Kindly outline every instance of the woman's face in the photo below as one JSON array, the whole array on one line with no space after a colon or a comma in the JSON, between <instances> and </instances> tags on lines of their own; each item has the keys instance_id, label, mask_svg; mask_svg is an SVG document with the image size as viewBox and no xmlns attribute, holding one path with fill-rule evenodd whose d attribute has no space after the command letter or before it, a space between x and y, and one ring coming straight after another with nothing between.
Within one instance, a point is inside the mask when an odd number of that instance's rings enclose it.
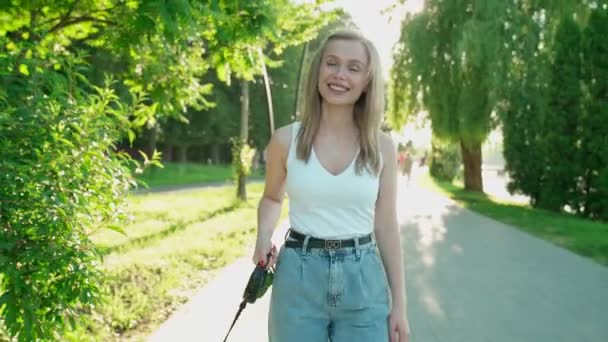
<instances>
[{"instance_id":1,"label":"woman's face","mask_svg":"<svg viewBox=\"0 0 608 342\"><path fill-rule=\"evenodd\" d=\"M331 40L327 45L322 58L319 73L319 79L318 90L325 102L334 105L353 105L358 99L367 86L368 82L368 74L369 62L364 45L360 42L352 40Z\"/></svg>"}]
</instances>

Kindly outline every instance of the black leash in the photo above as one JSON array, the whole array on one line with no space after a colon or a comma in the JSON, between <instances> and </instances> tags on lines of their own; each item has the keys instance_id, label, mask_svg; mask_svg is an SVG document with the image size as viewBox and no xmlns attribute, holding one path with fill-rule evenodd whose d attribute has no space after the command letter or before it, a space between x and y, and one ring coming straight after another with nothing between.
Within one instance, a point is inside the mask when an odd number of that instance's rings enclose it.
<instances>
[{"instance_id":1,"label":"black leash","mask_svg":"<svg viewBox=\"0 0 608 342\"><path fill-rule=\"evenodd\" d=\"M240 315L248 303L253 303L264 295L267 290L272 284L274 276L274 268L270 267L266 268L258 264L250 276L243 295L243 300L239 306L237 313L227 334L223 341L226 342L229 335ZM268 265L270 260L271 255L269 252L265 265Z\"/></svg>"},{"instance_id":2,"label":"black leash","mask_svg":"<svg viewBox=\"0 0 608 342\"><path fill-rule=\"evenodd\" d=\"M226 336L223 341L224 342L226 342L229 335L239 317L246 306L247 305L247 301L245 300L243 300L239 306L239 310L238 310L236 315L228 332Z\"/></svg>"}]
</instances>

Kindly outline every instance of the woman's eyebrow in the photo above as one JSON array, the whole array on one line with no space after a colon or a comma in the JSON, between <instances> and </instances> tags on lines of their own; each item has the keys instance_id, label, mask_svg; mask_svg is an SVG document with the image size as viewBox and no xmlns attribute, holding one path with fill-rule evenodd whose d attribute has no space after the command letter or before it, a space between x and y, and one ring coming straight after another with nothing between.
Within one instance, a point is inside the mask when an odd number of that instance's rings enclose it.
<instances>
[{"instance_id":1,"label":"woman's eyebrow","mask_svg":"<svg viewBox=\"0 0 608 342\"><path fill-rule=\"evenodd\" d=\"M364 65L364 64L361 60L354 58L355 59L350 59L346 61L349 62L354 62L358 63L362 65ZM339 60L341 60L341 58L337 56L332 54L328 54L327 56L326 54L326 58L335 58Z\"/></svg>"}]
</instances>

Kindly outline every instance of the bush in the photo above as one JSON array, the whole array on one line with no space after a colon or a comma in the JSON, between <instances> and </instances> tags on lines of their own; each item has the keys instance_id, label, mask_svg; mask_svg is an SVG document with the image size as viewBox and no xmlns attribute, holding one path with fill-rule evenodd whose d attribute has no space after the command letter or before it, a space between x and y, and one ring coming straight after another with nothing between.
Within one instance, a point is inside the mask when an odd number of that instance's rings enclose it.
<instances>
[{"instance_id":1,"label":"bush","mask_svg":"<svg viewBox=\"0 0 608 342\"><path fill-rule=\"evenodd\" d=\"M77 311L94 305L99 299L104 277L99 269L100 256L88 236L94 231L126 218L126 214L121 210L126 193L133 182L129 170L130 157L114 152L114 142L129 131L129 114L139 110L118 105L116 94L108 88L90 87L79 72L84 64L82 59L73 55L49 52L46 56L34 56L24 60L18 72L3 74L3 79L10 86L0 91L0 170L0 279L0 313L8 333L22 341L53 340L58 339L67 322L74 326L78 317ZM19 57L17 53L0 56L0 70L9 70Z\"/></svg>"},{"instance_id":2,"label":"bush","mask_svg":"<svg viewBox=\"0 0 608 342\"><path fill-rule=\"evenodd\" d=\"M438 180L452 182L460 170L462 163L459 145L453 143L443 142L433 137L432 144L432 149L429 172L432 177Z\"/></svg>"}]
</instances>

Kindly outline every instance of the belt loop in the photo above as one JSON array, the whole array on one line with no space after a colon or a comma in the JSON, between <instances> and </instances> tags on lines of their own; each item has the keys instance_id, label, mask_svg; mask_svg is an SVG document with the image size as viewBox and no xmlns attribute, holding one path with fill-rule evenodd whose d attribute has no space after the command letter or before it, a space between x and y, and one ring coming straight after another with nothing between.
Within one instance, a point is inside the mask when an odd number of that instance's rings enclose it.
<instances>
[{"instance_id":1,"label":"belt loop","mask_svg":"<svg viewBox=\"0 0 608 342\"><path fill-rule=\"evenodd\" d=\"M301 255L306 257L308 249L308 244L311 237L310 235L306 235L302 246Z\"/></svg>"},{"instance_id":2,"label":"belt loop","mask_svg":"<svg viewBox=\"0 0 608 342\"><path fill-rule=\"evenodd\" d=\"M357 237L354 238L355 250L355 255L358 262L360 259L361 254L359 242L359 238Z\"/></svg>"},{"instance_id":3,"label":"belt loop","mask_svg":"<svg viewBox=\"0 0 608 342\"><path fill-rule=\"evenodd\" d=\"M292 229L292 227L289 227L287 231L284 238L284 241L288 241L287 240Z\"/></svg>"}]
</instances>

